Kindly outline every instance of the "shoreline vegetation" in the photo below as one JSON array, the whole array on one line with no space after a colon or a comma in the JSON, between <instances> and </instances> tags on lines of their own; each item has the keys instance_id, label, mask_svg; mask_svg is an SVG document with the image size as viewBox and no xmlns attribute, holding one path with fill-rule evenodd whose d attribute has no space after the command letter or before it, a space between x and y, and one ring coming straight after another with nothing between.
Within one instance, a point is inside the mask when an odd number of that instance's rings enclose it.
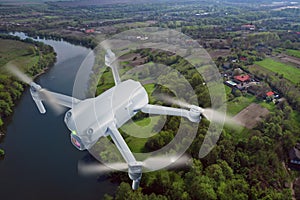
<instances>
[{"instance_id":1,"label":"shoreline vegetation","mask_svg":"<svg viewBox=\"0 0 300 200\"><path fill-rule=\"evenodd\" d=\"M15 32L24 32L28 36L36 39L38 37L51 40L59 41L62 39L65 41L75 45L79 45L87 48L91 48L92 49L96 47L98 43L97 42L96 38L92 37L80 37L60 34L54 33L49 33L42 31L34 31L19 29L21 30L13 30L15 31L9 30L10 31L5 30L4 33Z\"/></svg>"},{"instance_id":2,"label":"shoreline vegetation","mask_svg":"<svg viewBox=\"0 0 300 200\"><path fill-rule=\"evenodd\" d=\"M56 53L52 47L41 42L38 42L28 38L22 41L19 37L2 34L0 34L0 43L2 48L0 51L0 98L1 96L0 105L0 143L4 139L6 127L10 120L13 112L13 108L17 105L21 97L23 92L27 86L23 83L10 75L7 72L4 68L8 63L12 63L18 67L23 71L34 79L40 75L44 73L53 66L56 61Z\"/></svg>"},{"instance_id":3,"label":"shoreline vegetation","mask_svg":"<svg viewBox=\"0 0 300 200\"><path fill-rule=\"evenodd\" d=\"M0 148L0 160L4 158L5 155L5 151L4 150Z\"/></svg>"},{"instance_id":4,"label":"shoreline vegetation","mask_svg":"<svg viewBox=\"0 0 300 200\"><path fill-rule=\"evenodd\" d=\"M278 3L269 0L245 2L238 0L229 0L224 2L203 0L200 4L195 1L186 2L174 0L173 5L168 1L156 1L152 3L128 3L121 4L117 1L107 3L99 2L92 6L87 6L85 1L76 2L54 1L38 5L8 6L1 4L0 9L1 19L0 30L5 32L16 31L26 32L29 36L39 36L54 39L60 39L87 47L93 47L99 38L105 38L129 29L145 27L157 27L175 29L198 41L203 48L209 52L225 81L230 80L239 75L250 75L257 84L252 87L254 93L263 95L271 90L280 96L282 101L276 103L258 98L242 90L227 88L229 111L234 113L240 111L236 105L243 107L253 103L258 103L268 109L270 113L253 128L244 130L239 132L225 127L216 147L204 158L198 159L199 148L203 143L209 124L204 118L200 123L195 140L186 152L191 155L193 164L182 169L157 171L143 174L140 190L132 191L129 178L125 173L115 173L110 176L112 181L119 184L117 191L111 196L107 195L103 198L107 200L118 199L149 199L153 200L182 199L188 200L193 199L221 200L230 199L300 199L299 185L295 184L291 187L291 183L296 182L300 173L289 169L289 152L300 140L299 135L300 123L300 98L299 93L300 83L294 73L292 81L286 70L286 66L294 67L294 71L300 70L297 66L299 61L300 43L299 5L295 8L288 8L292 2L287 1ZM136 151L157 150L172 140L178 129L181 119L174 117L168 117L162 131L146 141L133 139L125 133L131 129L124 131L124 138ZM137 59L141 57L154 63L172 63L172 67L186 71L187 65L178 59L156 54L152 51L132 52ZM99 83L97 75L91 76L91 84L98 94L114 85L110 69L103 71L103 76ZM189 77L195 87L200 102L209 101L199 77ZM138 124L147 124L146 117L140 114L136 119ZM169 92L164 88L154 85L154 92ZM125 70L135 66L129 59L128 63L124 63ZM169 78L174 84L179 85L174 79ZM184 74L193 75L193 71ZM100 152L105 156L111 155ZM210 105L201 105L206 108ZM142 73L135 76L143 76ZM145 35L141 33L140 37Z\"/></svg>"}]
</instances>

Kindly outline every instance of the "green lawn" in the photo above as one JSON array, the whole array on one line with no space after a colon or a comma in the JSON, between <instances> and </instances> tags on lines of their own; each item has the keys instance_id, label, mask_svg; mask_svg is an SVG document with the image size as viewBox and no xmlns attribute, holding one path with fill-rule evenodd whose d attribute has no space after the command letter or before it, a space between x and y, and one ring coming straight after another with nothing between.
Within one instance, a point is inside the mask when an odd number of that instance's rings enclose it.
<instances>
[{"instance_id":1,"label":"green lawn","mask_svg":"<svg viewBox=\"0 0 300 200\"><path fill-rule=\"evenodd\" d=\"M232 88L226 85L223 86L225 86L225 90L227 97L231 94L232 90Z\"/></svg>"},{"instance_id":2,"label":"green lawn","mask_svg":"<svg viewBox=\"0 0 300 200\"><path fill-rule=\"evenodd\" d=\"M128 137L127 139L126 137L126 142L131 150L132 152L136 153L140 153L145 152L145 145L148 139L149 138L142 138Z\"/></svg>"},{"instance_id":3,"label":"green lawn","mask_svg":"<svg viewBox=\"0 0 300 200\"><path fill-rule=\"evenodd\" d=\"M153 96L152 95L153 92L155 88L155 84L145 84L147 85L143 85L146 90L148 94L150 104L151 102L152 104L155 100Z\"/></svg>"},{"instance_id":4,"label":"green lawn","mask_svg":"<svg viewBox=\"0 0 300 200\"><path fill-rule=\"evenodd\" d=\"M161 118L161 116L150 116L152 117L148 117L141 120L135 121L134 122L132 121L127 122L126 124L121 127L122 130L129 135L133 135L139 137L146 137L144 138L151 136L155 134L155 132L153 132L153 128Z\"/></svg>"},{"instance_id":5,"label":"green lawn","mask_svg":"<svg viewBox=\"0 0 300 200\"><path fill-rule=\"evenodd\" d=\"M7 62L13 61L13 63L19 67L26 68L30 67L34 64L38 62L38 56L32 55L29 50L30 48L34 48L34 45L25 43L20 41L11 40L5 39L0 39L0 67L4 66Z\"/></svg>"},{"instance_id":6,"label":"green lawn","mask_svg":"<svg viewBox=\"0 0 300 200\"><path fill-rule=\"evenodd\" d=\"M286 52L288 55L293 56L299 58L300 58L300 51L299 50L287 49Z\"/></svg>"},{"instance_id":7,"label":"green lawn","mask_svg":"<svg viewBox=\"0 0 300 200\"><path fill-rule=\"evenodd\" d=\"M276 107L274 103L273 102L269 102L261 101L256 103L258 103L258 104L267 109L271 112L275 111Z\"/></svg>"},{"instance_id":8,"label":"green lawn","mask_svg":"<svg viewBox=\"0 0 300 200\"><path fill-rule=\"evenodd\" d=\"M238 97L233 99L232 101L228 101L227 104L227 113L233 116L237 114L242 110L248 106L256 100L256 97L252 95L247 94L244 96Z\"/></svg>"},{"instance_id":9,"label":"green lawn","mask_svg":"<svg viewBox=\"0 0 300 200\"><path fill-rule=\"evenodd\" d=\"M126 134L131 135L125 139L128 145L133 152L144 152L145 148L145 144L150 136L152 136L157 133L153 132L153 128L158 122L158 121L163 119L163 117L161 116L153 116L142 119L143 120L138 120L133 122L131 121L127 123L123 126L121 128ZM155 89L155 85L153 84L146 84L144 86L148 94L150 102L154 102L154 98L152 97L152 93ZM138 137L133 137L136 136Z\"/></svg>"},{"instance_id":10,"label":"green lawn","mask_svg":"<svg viewBox=\"0 0 300 200\"><path fill-rule=\"evenodd\" d=\"M128 145L133 152L143 152L144 150L145 144L150 136L152 136L156 134L153 130L153 128L158 122L160 120L164 117L160 116L151 116L153 117L144 118L144 119L133 122L131 121L122 126L121 129L123 131L130 136L126 138L126 141Z\"/></svg>"},{"instance_id":11,"label":"green lawn","mask_svg":"<svg viewBox=\"0 0 300 200\"><path fill-rule=\"evenodd\" d=\"M254 63L269 70L275 73L282 74L283 74L284 78L290 81L295 84L296 84L299 82L300 78L300 69L297 68L280 62L274 61L274 60L270 58L266 58L268 59Z\"/></svg>"}]
</instances>

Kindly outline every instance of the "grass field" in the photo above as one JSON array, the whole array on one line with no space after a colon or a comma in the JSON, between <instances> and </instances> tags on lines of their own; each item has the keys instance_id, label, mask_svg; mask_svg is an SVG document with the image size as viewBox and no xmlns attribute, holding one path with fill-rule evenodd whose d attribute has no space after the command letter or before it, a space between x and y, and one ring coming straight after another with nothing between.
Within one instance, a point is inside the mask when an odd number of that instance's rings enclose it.
<instances>
[{"instance_id":1,"label":"grass field","mask_svg":"<svg viewBox=\"0 0 300 200\"><path fill-rule=\"evenodd\" d=\"M0 52L0 67L3 67L6 63L11 62L19 67L21 67L25 69L26 70L27 69L38 62L38 56L32 55L29 50L30 48L34 48L34 45L25 43L23 42L13 40L1 39L0 40L0 47L1 45Z\"/></svg>"},{"instance_id":2,"label":"grass field","mask_svg":"<svg viewBox=\"0 0 300 200\"><path fill-rule=\"evenodd\" d=\"M133 122L129 122L122 126L121 129L130 136L126 138L126 141L128 145L133 152L143 152L145 144L150 136L157 134L153 131L153 127L158 123L158 121L162 119L162 116L151 116L153 117L144 118L144 119ZM144 138L139 138L139 137L143 137ZM133 137L136 136L138 137Z\"/></svg>"},{"instance_id":3,"label":"grass field","mask_svg":"<svg viewBox=\"0 0 300 200\"><path fill-rule=\"evenodd\" d=\"M288 55L293 56L299 58L300 58L300 51L299 50L287 49L286 52Z\"/></svg>"},{"instance_id":4,"label":"grass field","mask_svg":"<svg viewBox=\"0 0 300 200\"><path fill-rule=\"evenodd\" d=\"M269 70L275 73L282 74L283 74L283 77L288 80L295 84L296 84L299 82L300 78L300 69L297 68L280 62L274 61L274 60L270 58L266 58L268 59L254 63Z\"/></svg>"},{"instance_id":5,"label":"grass field","mask_svg":"<svg viewBox=\"0 0 300 200\"><path fill-rule=\"evenodd\" d=\"M270 103L263 101L259 102L257 102L258 104L272 112L274 112L276 108L275 104L272 102L268 102Z\"/></svg>"},{"instance_id":6,"label":"grass field","mask_svg":"<svg viewBox=\"0 0 300 200\"><path fill-rule=\"evenodd\" d=\"M153 103L155 100L153 96L152 95L153 92L155 88L155 85L153 84L147 84L145 85L144 86L144 87L146 90L148 94L149 99L149 103Z\"/></svg>"},{"instance_id":7,"label":"grass field","mask_svg":"<svg viewBox=\"0 0 300 200\"><path fill-rule=\"evenodd\" d=\"M232 100L227 102L227 113L233 116L237 114L252 103L256 100L256 97L252 95L247 94L244 96L238 97Z\"/></svg>"},{"instance_id":8,"label":"grass field","mask_svg":"<svg viewBox=\"0 0 300 200\"><path fill-rule=\"evenodd\" d=\"M163 117L161 116L150 116L152 117L145 118L141 120L126 123L125 125L121 127L122 130L130 136L126 138L126 141L128 145L133 152L144 152L145 143L147 142L148 138L156 134L153 130L153 128L158 122L158 121L163 119ZM152 96L152 92L153 92L155 88L155 84L146 84L144 86L148 94L150 102L154 102L154 99ZM138 137L133 137L136 136ZM143 138L138 138L141 137Z\"/></svg>"},{"instance_id":9,"label":"grass field","mask_svg":"<svg viewBox=\"0 0 300 200\"><path fill-rule=\"evenodd\" d=\"M230 86L224 85L225 86L225 90L227 97L231 94L232 90L232 88L228 87Z\"/></svg>"}]
</instances>

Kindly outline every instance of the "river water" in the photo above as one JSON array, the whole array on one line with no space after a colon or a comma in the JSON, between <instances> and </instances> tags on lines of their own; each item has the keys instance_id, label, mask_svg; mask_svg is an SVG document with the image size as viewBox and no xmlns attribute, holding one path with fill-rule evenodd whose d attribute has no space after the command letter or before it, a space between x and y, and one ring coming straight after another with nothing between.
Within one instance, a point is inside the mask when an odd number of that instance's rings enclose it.
<instances>
[{"instance_id":1,"label":"river water","mask_svg":"<svg viewBox=\"0 0 300 200\"><path fill-rule=\"evenodd\" d=\"M77 162L89 153L85 152L80 152L71 144L69 134L70 134L63 121L63 115L56 116L46 104L47 114L41 115L38 111L27 88L20 101L16 107L10 123L7 128L7 133L4 141L0 146L7 152L4 160L0 161L0 200L46 200L50 199L61 200L74 200L81 199L88 200L101 199L106 192L112 194L115 190L117 186L104 179L100 180L95 177L83 177L78 174L77 169ZM55 50L57 54L57 61L54 67L53 67L35 81L50 90L70 95L72 94L73 84L77 71L85 57L90 53L89 49L62 41L46 40L39 40L52 46ZM18 32L17 36L25 36Z\"/></svg>"}]
</instances>

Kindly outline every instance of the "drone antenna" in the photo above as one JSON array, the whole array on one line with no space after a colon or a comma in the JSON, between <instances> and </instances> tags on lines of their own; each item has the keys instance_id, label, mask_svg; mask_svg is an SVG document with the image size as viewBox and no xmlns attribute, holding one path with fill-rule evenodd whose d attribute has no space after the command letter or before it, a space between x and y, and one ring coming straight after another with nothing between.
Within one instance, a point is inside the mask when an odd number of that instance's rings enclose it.
<instances>
[{"instance_id":1,"label":"drone antenna","mask_svg":"<svg viewBox=\"0 0 300 200\"><path fill-rule=\"evenodd\" d=\"M112 70L114 81L117 86L121 81L118 70L118 68L117 64L118 64L115 54L110 50L112 49L107 49L105 56L105 64L111 68Z\"/></svg>"}]
</instances>

